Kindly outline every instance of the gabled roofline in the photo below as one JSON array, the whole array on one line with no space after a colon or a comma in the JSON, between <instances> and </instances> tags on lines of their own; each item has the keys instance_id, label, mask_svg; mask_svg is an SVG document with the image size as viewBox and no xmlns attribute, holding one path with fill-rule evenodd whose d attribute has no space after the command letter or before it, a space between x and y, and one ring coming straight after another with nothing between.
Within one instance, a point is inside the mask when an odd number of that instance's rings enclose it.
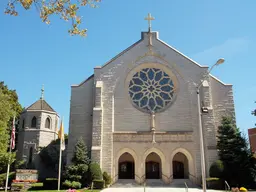
<instances>
[{"instance_id":1,"label":"gabled roofline","mask_svg":"<svg viewBox=\"0 0 256 192\"><path fill-rule=\"evenodd\" d=\"M106 63L100 67L94 67L97 68L102 68L109 64L110 63L118 58L126 52L130 50L132 48L138 44L142 41L143 41L144 37L143 39L143 34L141 38L141 39L130 46L124 50L108 61ZM95 75L93 73L92 75L83 81L79 84L78 85L76 84L70 86L72 87L78 87L82 85L89 80Z\"/></svg>"},{"instance_id":2,"label":"gabled roofline","mask_svg":"<svg viewBox=\"0 0 256 192\"><path fill-rule=\"evenodd\" d=\"M125 53L131 49L138 44L144 40L143 36L142 35L141 39L130 46L126 49L121 52L117 55L104 64L101 68L105 67L107 65L118 58Z\"/></svg>"},{"instance_id":3,"label":"gabled roofline","mask_svg":"<svg viewBox=\"0 0 256 192\"><path fill-rule=\"evenodd\" d=\"M82 85L88 81L95 76L94 75L93 73L91 76L90 76L79 84L77 84L71 85L71 89L73 87L78 87Z\"/></svg>"},{"instance_id":4,"label":"gabled roofline","mask_svg":"<svg viewBox=\"0 0 256 192\"><path fill-rule=\"evenodd\" d=\"M151 32L154 33L155 33L156 40L163 44L164 45L168 48L174 51L194 64L201 68L208 68L210 67L206 66L201 65L189 57L185 55L173 47L171 46L167 43L162 40L159 39L159 33L156 31ZM144 36L143 34L148 32L141 32L141 39L130 46L124 50L108 61L103 65L100 67L94 67L97 68L102 68L104 67L115 60L128 51L144 40ZM92 74L92 75L82 82L80 84L76 85L71 85L71 87L78 87L82 85L89 80L94 77L94 74ZM210 74L211 77L216 80L220 83L226 86L232 86L232 84L226 84L214 76Z\"/></svg>"},{"instance_id":5,"label":"gabled roofline","mask_svg":"<svg viewBox=\"0 0 256 192\"><path fill-rule=\"evenodd\" d=\"M156 40L163 44L172 50L184 57L196 65L202 68L208 68L208 66L203 66L199 64L187 56L183 54L176 49L171 46L165 42L159 39L158 31L153 31L151 32L156 34ZM144 35L142 34L147 33L149 32L141 32L141 39L133 44L111 59L102 66L102 68L109 64L110 63L115 60L126 52L130 50L132 48L138 44L142 41L144 40Z\"/></svg>"},{"instance_id":6,"label":"gabled roofline","mask_svg":"<svg viewBox=\"0 0 256 192\"><path fill-rule=\"evenodd\" d=\"M187 56L180 52L176 49L171 46L165 42L163 41L158 38L158 32L156 32L156 39L163 44L174 51L190 61L196 65L202 68L210 68L207 66L203 66L198 63ZM220 83L226 86L234 86L231 84L227 84L223 82L216 77L211 74L210 75L211 77Z\"/></svg>"},{"instance_id":7,"label":"gabled roofline","mask_svg":"<svg viewBox=\"0 0 256 192\"><path fill-rule=\"evenodd\" d=\"M57 114L57 113L46 100L44 100L40 99L36 101L27 107L22 110L21 114L25 112L32 111L38 112L36 111L41 112L46 112L50 113ZM34 104L38 102L38 101L42 101L40 102L44 101L52 110L53 111L42 109L29 109L30 107L34 105Z\"/></svg>"},{"instance_id":8,"label":"gabled roofline","mask_svg":"<svg viewBox=\"0 0 256 192\"><path fill-rule=\"evenodd\" d=\"M156 40L158 41L170 49L174 51L185 58L192 62L194 64L202 68L208 68L208 66L205 66L201 65L195 61L193 60L189 57L185 55L173 47L171 46L167 43L160 39L159 40L158 34L160 33L156 32L155 31L156 35Z\"/></svg>"},{"instance_id":9,"label":"gabled roofline","mask_svg":"<svg viewBox=\"0 0 256 192\"><path fill-rule=\"evenodd\" d=\"M225 86L234 86L231 84L227 84L223 82L216 77L211 74L210 73L210 77L214 79L220 83L221 84Z\"/></svg>"}]
</instances>

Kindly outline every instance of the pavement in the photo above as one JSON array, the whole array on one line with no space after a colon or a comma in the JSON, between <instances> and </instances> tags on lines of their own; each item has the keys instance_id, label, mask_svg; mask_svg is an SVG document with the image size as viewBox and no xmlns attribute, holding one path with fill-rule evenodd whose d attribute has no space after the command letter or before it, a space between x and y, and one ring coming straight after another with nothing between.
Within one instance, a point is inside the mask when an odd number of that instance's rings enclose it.
<instances>
[{"instance_id":1,"label":"pavement","mask_svg":"<svg viewBox=\"0 0 256 192\"><path fill-rule=\"evenodd\" d=\"M146 187L145 191L143 187L124 188L118 187L120 188L111 188L113 187L102 190L101 192L200 192L204 191L202 189L190 188L189 187L188 191L184 188L177 188L169 187L171 188L165 187ZM207 192L222 192L224 191L214 190L207 190Z\"/></svg>"},{"instance_id":2,"label":"pavement","mask_svg":"<svg viewBox=\"0 0 256 192\"><path fill-rule=\"evenodd\" d=\"M147 180L146 188L144 190L144 186L139 185L133 180L120 180L110 187L103 190L100 192L202 192L203 190L197 186L193 184L190 180L186 179L179 179L181 180L176 180L169 184L169 185L162 182L164 181L160 180ZM217 190L207 190L207 192L223 192L225 191ZM188 187L188 189L186 188L184 183L186 183Z\"/></svg>"}]
</instances>

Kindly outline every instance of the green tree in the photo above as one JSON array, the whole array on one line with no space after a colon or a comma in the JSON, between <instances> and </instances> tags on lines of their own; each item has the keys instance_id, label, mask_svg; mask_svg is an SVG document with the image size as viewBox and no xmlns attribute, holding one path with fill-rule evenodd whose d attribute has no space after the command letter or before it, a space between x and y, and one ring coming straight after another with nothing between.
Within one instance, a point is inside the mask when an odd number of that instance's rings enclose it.
<instances>
[{"instance_id":1,"label":"green tree","mask_svg":"<svg viewBox=\"0 0 256 192\"><path fill-rule=\"evenodd\" d=\"M6 168L9 157L8 149L9 149L10 134L11 132L13 118L15 115L18 120L20 114L22 110L22 108L18 101L18 97L16 91L14 90L9 90L7 86L3 84L5 83L4 82L0 82L0 172L4 172ZM17 139L18 125L15 124L16 128L16 142L17 144ZM11 162L15 161L14 160L15 154L11 154Z\"/></svg>"},{"instance_id":2,"label":"green tree","mask_svg":"<svg viewBox=\"0 0 256 192\"><path fill-rule=\"evenodd\" d=\"M53 140L48 146L44 147L40 150L39 155L42 160L42 161L46 166L50 168L56 172L58 172L59 157L60 149L60 139L55 139L57 140ZM65 167L66 165L66 160L65 153L62 153L62 167ZM65 143L67 146L68 141L67 136L65 138Z\"/></svg>"},{"instance_id":3,"label":"green tree","mask_svg":"<svg viewBox=\"0 0 256 192\"><path fill-rule=\"evenodd\" d=\"M99 164L94 162L90 164L89 167L90 177L90 181L97 180L102 180L103 177L101 169Z\"/></svg>"},{"instance_id":4,"label":"green tree","mask_svg":"<svg viewBox=\"0 0 256 192\"><path fill-rule=\"evenodd\" d=\"M224 166L222 161L220 160L218 160L214 162L211 166L209 171L210 177L222 178L223 176Z\"/></svg>"},{"instance_id":5,"label":"green tree","mask_svg":"<svg viewBox=\"0 0 256 192\"><path fill-rule=\"evenodd\" d=\"M80 26L82 22L81 16L78 15L78 11L80 8L88 5L94 8L97 7L98 3L102 0L10 0L6 8L5 13L10 15L17 16L18 14L16 7L16 6L20 6L26 10L30 10L32 6L35 6L39 13L40 17L45 24L50 24L50 16L57 16L64 20L64 21L68 21L72 23L72 27L71 28L68 32L72 35L78 35L85 36L87 30L85 29L80 28Z\"/></svg>"},{"instance_id":6,"label":"green tree","mask_svg":"<svg viewBox=\"0 0 256 192\"><path fill-rule=\"evenodd\" d=\"M252 154L248 146L248 143L244 136L241 133L234 123L233 119L230 117L223 117L221 126L219 126L218 133L218 140L217 145L219 158L223 162L224 166L224 179L228 181L232 185L248 185L254 182L255 175L256 171L255 164L255 159Z\"/></svg>"},{"instance_id":7,"label":"green tree","mask_svg":"<svg viewBox=\"0 0 256 192\"><path fill-rule=\"evenodd\" d=\"M82 138L83 137L80 137L77 142L75 148L74 155L72 159L72 164L66 167L65 175L64 176L65 180L67 180L71 182L75 181L80 182L84 187L87 183L88 173L88 166L90 162L90 160L88 156L88 153L87 148Z\"/></svg>"},{"instance_id":8,"label":"green tree","mask_svg":"<svg viewBox=\"0 0 256 192\"><path fill-rule=\"evenodd\" d=\"M77 142L75 148L74 155L72 159L72 162L75 164L87 164L87 166L90 162L90 158L89 160L87 148L84 142L82 137L80 137Z\"/></svg>"}]
</instances>

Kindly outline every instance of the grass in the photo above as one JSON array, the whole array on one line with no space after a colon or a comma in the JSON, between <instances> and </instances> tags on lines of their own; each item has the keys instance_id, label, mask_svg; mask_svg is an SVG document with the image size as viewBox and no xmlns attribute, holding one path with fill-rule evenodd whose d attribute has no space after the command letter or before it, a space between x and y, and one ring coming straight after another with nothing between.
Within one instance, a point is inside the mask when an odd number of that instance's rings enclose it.
<instances>
[{"instance_id":1,"label":"grass","mask_svg":"<svg viewBox=\"0 0 256 192\"><path fill-rule=\"evenodd\" d=\"M32 184L30 189L27 190L30 192L58 192L58 190L45 190L41 189L43 188L43 183L41 183L37 182L39 183L34 183ZM83 190L85 189L80 189L77 191L82 192L99 192L102 190L95 190L91 191L91 189ZM68 190L59 190L62 192L66 192Z\"/></svg>"},{"instance_id":2,"label":"grass","mask_svg":"<svg viewBox=\"0 0 256 192\"><path fill-rule=\"evenodd\" d=\"M32 187L27 191L32 192L58 192L58 190L45 190L41 189L43 188L43 183L34 183L33 185L32 183ZM95 190L91 191L91 189L83 190L85 189L80 189L77 191L82 192L99 192L102 190ZM68 190L59 190L62 192L66 192Z\"/></svg>"},{"instance_id":3,"label":"grass","mask_svg":"<svg viewBox=\"0 0 256 192\"><path fill-rule=\"evenodd\" d=\"M28 191L35 192L58 192L58 190L30 190ZM90 190L79 190L77 191L84 192L90 192L92 191ZM94 190L92 192L99 192L102 190ZM68 190L59 190L62 192L66 192Z\"/></svg>"}]
</instances>

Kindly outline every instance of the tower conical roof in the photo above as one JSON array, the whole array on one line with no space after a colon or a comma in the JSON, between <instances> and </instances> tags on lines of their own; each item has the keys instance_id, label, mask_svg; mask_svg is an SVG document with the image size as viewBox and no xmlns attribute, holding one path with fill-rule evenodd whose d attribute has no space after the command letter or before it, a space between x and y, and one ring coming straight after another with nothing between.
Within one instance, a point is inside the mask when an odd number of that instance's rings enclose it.
<instances>
[{"instance_id":1,"label":"tower conical roof","mask_svg":"<svg viewBox=\"0 0 256 192\"><path fill-rule=\"evenodd\" d=\"M34 103L27 108L26 110L43 110L52 112L56 112L44 99L40 99Z\"/></svg>"}]
</instances>

